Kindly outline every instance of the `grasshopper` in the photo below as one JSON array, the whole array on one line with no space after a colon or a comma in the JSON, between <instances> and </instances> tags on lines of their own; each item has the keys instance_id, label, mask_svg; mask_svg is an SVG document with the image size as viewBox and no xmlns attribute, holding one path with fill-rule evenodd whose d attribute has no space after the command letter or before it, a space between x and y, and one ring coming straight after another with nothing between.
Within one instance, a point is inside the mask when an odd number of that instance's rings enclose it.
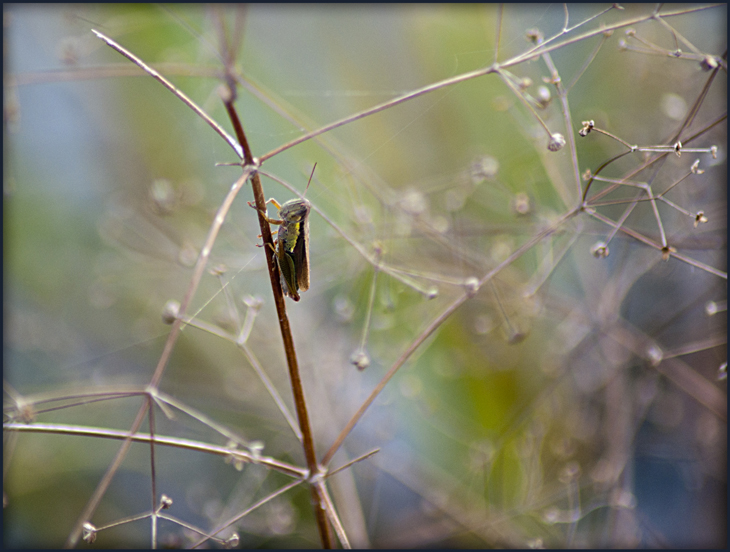
<instances>
[{"instance_id":1,"label":"grasshopper","mask_svg":"<svg viewBox=\"0 0 730 552\"><path fill-rule=\"evenodd\" d=\"M300 300L299 291L303 292L309 289L310 282L309 261L309 222L308 218L311 208L311 204L308 200L301 198L290 200L281 205L273 198L266 201L266 205L272 202L279 212L280 219L271 219L263 212L264 218L269 224L280 225L277 236L275 253L275 257L280 275L280 283L284 294L296 301ZM315 163L307 185L307 190L316 167Z\"/></svg>"}]
</instances>

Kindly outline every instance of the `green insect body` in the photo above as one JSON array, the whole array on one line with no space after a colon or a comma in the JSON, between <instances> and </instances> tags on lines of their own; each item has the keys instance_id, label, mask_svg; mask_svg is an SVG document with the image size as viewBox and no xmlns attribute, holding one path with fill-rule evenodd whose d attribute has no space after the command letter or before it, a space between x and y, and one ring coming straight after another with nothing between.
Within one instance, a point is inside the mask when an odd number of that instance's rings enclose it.
<instances>
[{"instance_id":1,"label":"green insect body","mask_svg":"<svg viewBox=\"0 0 730 552\"><path fill-rule=\"evenodd\" d=\"M280 220L271 219L262 211L263 218L271 224L280 225L277 236L277 246L274 252L280 275L280 283L283 293L296 301L300 300L299 291L303 292L309 289L310 282L309 263L309 224L308 217L311 210L311 203L303 198L290 200L281 205L273 198L266 201L266 204L273 203L279 211ZM309 186L316 167L315 163L304 193ZM251 207L256 208L254 204L248 203Z\"/></svg>"},{"instance_id":2,"label":"green insect body","mask_svg":"<svg viewBox=\"0 0 730 552\"><path fill-rule=\"evenodd\" d=\"M310 282L309 271L309 225L308 216L311 209L311 203L304 198L287 201L279 207L274 200L274 204L279 208L280 221L269 221L275 224L280 224L277 239L277 247L276 254L280 275L281 286L284 293L295 301L300 299L299 293L308 290Z\"/></svg>"}]
</instances>

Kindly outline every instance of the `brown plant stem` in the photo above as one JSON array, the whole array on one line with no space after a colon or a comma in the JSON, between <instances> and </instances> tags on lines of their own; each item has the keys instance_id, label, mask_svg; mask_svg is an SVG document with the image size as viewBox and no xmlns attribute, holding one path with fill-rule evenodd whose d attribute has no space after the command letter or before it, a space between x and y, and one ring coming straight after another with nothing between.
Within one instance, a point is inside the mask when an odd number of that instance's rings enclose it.
<instances>
[{"instance_id":1,"label":"brown plant stem","mask_svg":"<svg viewBox=\"0 0 730 552\"><path fill-rule=\"evenodd\" d=\"M279 270L274 258L274 244L269 224L264 217L266 202L259 174L255 171L250 178L259 222L278 319L286 356L292 390L299 423L302 435L302 442L310 479L319 473L313 436L309 419L294 343L286 310L285 300L280 282ZM243 149L245 165L254 165L255 161L241 123L234 106L235 92L232 84L233 80L229 79L227 94L225 94L224 103L238 140ZM332 540L325 510L325 498L320 487L316 485L310 485L315 514L323 548L332 548Z\"/></svg>"}]
</instances>

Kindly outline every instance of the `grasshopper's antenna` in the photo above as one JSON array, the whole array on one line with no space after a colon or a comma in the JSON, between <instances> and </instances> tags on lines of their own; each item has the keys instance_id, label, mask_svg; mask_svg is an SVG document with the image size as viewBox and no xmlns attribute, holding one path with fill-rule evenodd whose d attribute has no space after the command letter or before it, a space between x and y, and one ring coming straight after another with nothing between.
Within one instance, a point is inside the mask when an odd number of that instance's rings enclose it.
<instances>
[{"instance_id":1,"label":"grasshopper's antenna","mask_svg":"<svg viewBox=\"0 0 730 552\"><path fill-rule=\"evenodd\" d=\"M306 190L307 191L313 176L314 172L316 168L317 163L315 162L306 187L303 195L306 194Z\"/></svg>"}]
</instances>

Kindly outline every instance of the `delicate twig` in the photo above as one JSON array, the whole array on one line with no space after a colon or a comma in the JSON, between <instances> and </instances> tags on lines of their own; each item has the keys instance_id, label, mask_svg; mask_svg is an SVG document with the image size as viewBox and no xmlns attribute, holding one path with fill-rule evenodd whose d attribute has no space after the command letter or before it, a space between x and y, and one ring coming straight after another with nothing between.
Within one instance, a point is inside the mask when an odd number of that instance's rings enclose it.
<instances>
[{"instance_id":1,"label":"delicate twig","mask_svg":"<svg viewBox=\"0 0 730 552\"><path fill-rule=\"evenodd\" d=\"M596 45L593 51L587 56L586 60L581 68L580 67L573 76L569 84L565 85L564 88L567 94L578 81L588 67L593 61L602 47L611 35L612 33L608 32L603 34L600 41Z\"/></svg>"},{"instance_id":2,"label":"delicate twig","mask_svg":"<svg viewBox=\"0 0 730 552\"><path fill-rule=\"evenodd\" d=\"M172 92L213 128L233 149L239 157L242 157L241 148L231 136L188 97L157 71L143 62L142 60L108 37L92 28L92 32L107 43L111 47L129 59L161 83Z\"/></svg>"},{"instance_id":3,"label":"delicate twig","mask_svg":"<svg viewBox=\"0 0 730 552\"><path fill-rule=\"evenodd\" d=\"M504 5L501 3L497 5L497 16L496 14L497 28L495 42L494 64L497 64L499 60L499 51L501 40L502 27L503 17L503 13Z\"/></svg>"},{"instance_id":4,"label":"delicate twig","mask_svg":"<svg viewBox=\"0 0 730 552\"><path fill-rule=\"evenodd\" d=\"M227 439L231 442L247 447L251 446L252 442L250 442L231 430L215 421L205 414L173 397L158 390L153 393L150 393L159 405L168 405L173 408L196 420L200 423L211 429Z\"/></svg>"},{"instance_id":5,"label":"delicate twig","mask_svg":"<svg viewBox=\"0 0 730 552\"><path fill-rule=\"evenodd\" d=\"M556 268L566 254L573 246L581 234L578 232L574 232L569 239L568 242L556 256L552 251L552 245L549 259L547 256L532 279L532 283L525 289L525 297L532 297L542 285L546 282L548 278Z\"/></svg>"},{"instance_id":6,"label":"delicate twig","mask_svg":"<svg viewBox=\"0 0 730 552\"><path fill-rule=\"evenodd\" d=\"M259 174L255 171L251 178L252 187L268 268L276 308L289 371L289 377L302 438L302 443L310 478L318 474L320 470L317 460L313 437L294 343L289 322L278 268L273 255L274 247L269 222L265 219L266 202ZM253 155L233 102L235 93L229 81L229 93L224 96L224 103L238 139L243 149L244 164L253 166L258 164ZM322 497L314 485L310 485L314 506L315 515L323 547L332 548L331 537L325 511L321 507Z\"/></svg>"},{"instance_id":7,"label":"delicate twig","mask_svg":"<svg viewBox=\"0 0 730 552\"><path fill-rule=\"evenodd\" d=\"M555 65L549 52L544 52L542 57L547 66L551 76L551 81L555 87L557 95L560 101L561 109L564 118L566 137L571 158L571 162L573 169L573 177L576 188L576 197L581 196L581 180L574 133L571 112L568 101L568 89L563 87L560 75ZM567 24L567 5L566 7L566 26Z\"/></svg>"},{"instance_id":8,"label":"delicate twig","mask_svg":"<svg viewBox=\"0 0 730 552\"><path fill-rule=\"evenodd\" d=\"M180 315L184 316L201 279L215 240L235 197L250 175L253 169L246 167L242 176L234 184L224 200L215 217L197 260L190 283L180 307ZM139 429L144 419L148 405L146 400L138 412L129 432L129 438L124 442L95 491L92 495L67 540L66 546L74 546L82 534L82 526L92 515L124 458L131 444L131 438ZM177 318L173 325L154 373L151 379L149 387L155 390L158 386L170 357L182 327L182 318ZM95 33L110 45L124 55L136 62L137 58L117 44L99 33ZM176 88L167 81L153 69L144 64L139 59L141 67L157 78L170 89L176 92ZM194 104L181 97L197 114L202 111ZM235 143L231 138L228 143L236 150ZM207 114L204 118L211 121Z\"/></svg>"},{"instance_id":9,"label":"delicate twig","mask_svg":"<svg viewBox=\"0 0 730 552\"><path fill-rule=\"evenodd\" d=\"M371 265L380 267L380 271L384 272L399 281L423 294L427 294L427 291L416 283L402 276L400 271L383 264L379 264L377 258L367 250L365 246L356 241L337 225L334 221L318 208L316 204L312 204L312 209L330 226ZM258 173L267 177L281 184L294 193L302 197L301 194L286 182L272 174L259 169Z\"/></svg>"},{"instance_id":10,"label":"delicate twig","mask_svg":"<svg viewBox=\"0 0 730 552\"><path fill-rule=\"evenodd\" d=\"M152 396L148 396L148 422L150 433L150 438L149 442L150 450L150 466L151 488L151 503L153 514L151 517L151 540L153 549L157 549L157 517L155 513L157 505L157 496L155 454L155 420Z\"/></svg>"},{"instance_id":11,"label":"delicate twig","mask_svg":"<svg viewBox=\"0 0 730 552\"><path fill-rule=\"evenodd\" d=\"M683 144L687 144L706 133L727 119L727 112L720 115L693 134L683 140ZM636 168L630 171L622 180L627 180L632 178L650 166L666 157L670 152L663 152L646 161ZM611 163L622 157L633 152L627 151L603 163L595 172L596 175ZM597 194L592 198L597 199L609 193L617 188L620 184L615 184L608 187ZM583 202L585 203L588 191L593 180L593 176L591 176L583 193Z\"/></svg>"},{"instance_id":12,"label":"delicate twig","mask_svg":"<svg viewBox=\"0 0 730 552\"><path fill-rule=\"evenodd\" d=\"M261 156L260 161L262 162L288 149L322 134L355 121L385 110L405 102L416 98L436 90L488 74L495 71L495 67L489 67L484 69L480 69L428 85L409 93L377 105L373 107L331 123L313 131L307 133L294 140L280 146Z\"/></svg>"},{"instance_id":13,"label":"delicate twig","mask_svg":"<svg viewBox=\"0 0 730 552\"><path fill-rule=\"evenodd\" d=\"M343 549L351 549L351 545L337 513L331 498L326 487L323 479L313 483L317 488L323 500L323 505L328 518L334 529L342 545Z\"/></svg>"},{"instance_id":14,"label":"delicate twig","mask_svg":"<svg viewBox=\"0 0 730 552\"><path fill-rule=\"evenodd\" d=\"M298 440L302 440L301 432L295 420L273 383L264 370L257 358L245 342L235 338L234 336L216 326L200 320L186 316L184 320L187 325L200 329L235 344L244 355L270 395L294 433Z\"/></svg>"},{"instance_id":15,"label":"delicate twig","mask_svg":"<svg viewBox=\"0 0 730 552\"><path fill-rule=\"evenodd\" d=\"M621 231L637 240L658 250L670 256L727 280L727 273L701 262L686 256L676 251L663 251L662 246L652 241L648 238L633 230L613 221L597 212L591 211L586 211L591 216L600 220L610 226L616 228Z\"/></svg>"},{"instance_id":16,"label":"delicate twig","mask_svg":"<svg viewBox=\"0 0 730 552\"><path fill-rule=\"evenodd\" d=\"M150 75L142 68L123 62L123 64L110 63L106 65L78 67L74 68L49 69L42 71L30 71L6 77L10 80L6 84L18 87L22 86L61 82L72 82L110 78L129 77L146 77ZM156 64L158 69L168 75L208 78L220 78L223 74L219 67L192 66L188 64L165 62Z\"/></svg>"},{"instance_id":17,"label":"delicate twig","mask_svg":"<svg viewBox=\"0 0 730 552\"><path fill-rule=\"evenodd\" d=\"M348 468L353 465L370 457L380 452L380 448L377 448L364 454L331 471L327 471L326 478L328 478Z\"/></svg>"},{"instance_id":18,"label":"delicate twig","mask_svg":"<svg viewBox=\"0 0 730 552\"><path fill-rule=\"evenodd\" d=\"M720 69L719 65L715 70L711 72L706 81L701 92L696 99L677 132L676 133L669 142L674 143L678 141L685 129L689 128L703 104L706 97L709 92L712 83L715 79ZM689 139L685 139L681 140L685 143L689 142Z\"/></svg>"},{"instance_id":19,"label":"delicate twig","mask_svg":"<svg viewBox=\"0 0 730 552\"><path fill-rule=\"evenodd\" d=\"M127 431L74 425L37 423L25 423L11 422L3 425L3 430L26 433L46 433L50 434L84 436L117 440L126 440L139 443L148 443L153 440L154 444L213 454L225 457L233 457L247 463L259 464L293 477L300 479L306 478L308 472L306 469L286 463L270 457L252 454L243 450L233 449L227 447L180 438L155 435L154 439L150 434L138 432L131 436Z\"/></svg>"},{"instance_id":20,"label":"delicate twig","mask_svg":"<svg viewBox=\"0 0 730 552\"><path fill-rule=\"evenodd\" d=\"M346 438L393 376L429 336L434 332L467 300L472 296L474 292L467 292L446 307L442 313L435 317L419 335L411 343L382 378L364 402L347 423L322 459L322 465L327 466ZM496 267L485 274L478 284L477 289L486 283L530 249L537 243L554 232L570 218L578 214L579 209L574 209L561 217L547 228L533 236Z\"/></svg>"},{"instance_id":21,"label":"delicate twig","mask_svg":"<svg viewBox=\"0 0 730 552\"><path fill-rule=\"evenodd\" d=\"M273 493L261 499L248 508L233 517L225 522L214 531L203 538L191 546L191 548L196 548L220 532L229 527L253 511L275 498L285 493L303 482L300 480L296 480L283 486Z\"/></svg>"},{"instance_id":22,"label":"delicate twig","mask_svg":"<svg viewBox=\"0 0 730 552\"><path fill-rule=\"evenodd\" d=\"M673 27L668 24L664 19L663 14L657 14L652 18L658 22L670 32L671 32L673 36L687 46L691 50L696 54L703 55L702 52Z\"/></svg>"}]
</instances>

